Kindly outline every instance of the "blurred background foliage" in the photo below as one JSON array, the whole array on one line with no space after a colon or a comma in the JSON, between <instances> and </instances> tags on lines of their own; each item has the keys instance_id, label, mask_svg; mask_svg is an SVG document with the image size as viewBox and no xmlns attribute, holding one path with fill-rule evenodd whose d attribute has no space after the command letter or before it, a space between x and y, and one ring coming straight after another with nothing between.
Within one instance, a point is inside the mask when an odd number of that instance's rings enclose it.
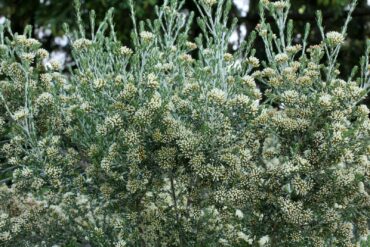
<instances>
[{"instance_id":1,"label":"blurred background foliage","mask_svg":"<svg viewBox=\"0 0 370 247\"><path fill-rule=\"evenodd\" d=\"M63 38L62 24L66 21L72 28L75 24L75 14L73 0L0 0L0 21L7 17L12 23L12 27L14 31L21 33L26 25L29 24L35 27L35 36L41 40L46 48L54 51L54 55L58 55L60 59L64 60L69 57L64 55L68 53L67 40ZM290 18L295 21L296 41L299 42L306 22L310 22L315 28L315 11L320 8L323 11L324 19L324 25L327 31L332 30L340 30L346 14L346 7L350 0L291 0L292 8ZM369 26L370 16L369 0L359 0L358 8L356 10L349 28L349 38L341 54L340 61L342 65L343 76L348 75L354 65L358 64L360 57L364 51L365 41L370 36L370 30ZM82 10L86 23L88 23L90 10L94 9L98 20L103 18L107 10L111 7L115 7L115 13L116 27L120 38L125 44L130 43L130 31L132 27L130 17L128 0L81 0L82 4ZM230 48L237 47L239 41L245 37L245 35L257 25L259 19L258 12L258 4L259 0L234 0L234 7L231 14L239 18L239 27L232 40ZM134 0L138 19L154 18L154 5L163 3L163 0ZM316 29L313 29L310 38L311 44L319 43L321 38ZM190 11L196 11L196 8L192 0L185 0L185 8ZM197 35L199 31L195 24L192 33L193 37ZM257 49L257 54L263 57L263 49ZM262 47L260 43L256 47Z\"/></svg>"}]
</instances>

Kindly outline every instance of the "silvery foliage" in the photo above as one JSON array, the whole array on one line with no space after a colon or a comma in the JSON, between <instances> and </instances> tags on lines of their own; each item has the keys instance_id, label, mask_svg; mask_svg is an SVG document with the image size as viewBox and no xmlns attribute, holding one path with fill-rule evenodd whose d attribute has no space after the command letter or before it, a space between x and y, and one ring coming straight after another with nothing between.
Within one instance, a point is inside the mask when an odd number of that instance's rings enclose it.
<instances>
[{"instance_id":1,"label":"silvery foliage","mask_svg":"<svg viewBox=\"0 0 370 247\"><path fill-rule=\"evenodd\" d=\"M290 246L356 246L368 235L369 223L370 122L368 108L361 103L369 91L369 47L349 79L341 78L337 57L346 37L346 29L356 3L351 4L348 18L341 31L325 32L318 12L318 24L322 37L322 43L309 46L306 41L309 33L308 24L301 44L293 43L293 23L288 21L289 1L270 2L265 0L260 3L260 24L233 54L228 53L228 41L236 26L236 20L228 20L232 1L218 0L195 1L199 17L195 20L202 33L194 42L188 40L194 14L182 10L184 1L165 0L163 5L155 9L157 20L137 22L132 4L132 48L123 45L117 40L115 31L112 10L108 12L105 19L97 25L92 11L89 30L85 27L80 14L80 4L76 2L79 31L73 32L65 28L71 42L73 62L68 74L61 73L60 63L48 60L49 55L31 35L31 27L26 27L23 35L12 33L9 22L0 26L0 113L0 166L2 179L0 213L0 242L2 246ZM252 47L258 33L264 44L267 60L260 63ZM274 19L273 23L267 22L267 15ZM265 85L263 93L258 85Z\"/></svg>"}]
</instances>

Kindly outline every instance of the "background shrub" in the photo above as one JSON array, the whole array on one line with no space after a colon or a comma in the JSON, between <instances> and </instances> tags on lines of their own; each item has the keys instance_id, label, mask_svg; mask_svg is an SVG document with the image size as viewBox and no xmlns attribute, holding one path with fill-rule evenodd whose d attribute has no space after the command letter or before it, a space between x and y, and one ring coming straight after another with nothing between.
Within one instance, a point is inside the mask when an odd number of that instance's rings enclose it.
<instances>
[{"instance_id":1,"label":"background shrub","mask_svg":"<svg viewBox=\"0 0 370 247\"><path fill-rule=\"evenodd\" d=\"M256 30L265 46L266 61L260 62L255 56L254 41L257 33L252 33L234 54L228 53L228 40L236 26L236 20L229 20L230 1L196 0L198 11L197 24L203 33L193 41L189 41L189 30L195 14L182 12L183 2L171 0L156 8L156 20L137 23L132 5L131 10L133 15L132 48L123 45L117 40L111 9L97 26L92 17L88 33L81 19L80 7L77 3L78 31L65 30L72 44L73 65L68 74L61 73L61 66L56 61L44 62L48 55L39 42L30 36L31 30L28 26L22 35L12 33L8 22L0 27L1 59L0 75L1 123L1 169L7 183L1 189L1 241L7 246L154 246L268 246L354 246L368 235L370 198L369 194L370 135L369 109L361 103L368 93L368 49L360 64L360 69L354 69L351 78L341 79L337 58L345 37L350 16L345 22L342 30L329 32L323 29L319 12L317 21L323 38L320 44L308 46L309 24L302 44L295 44L292 38L293 23L286 20L291 3L262 1L260 7L261 20ZM276 21L270 24L265 19L268 14ZM350 13L355 9L352 3Z\"/></svg>"}]
</instances>

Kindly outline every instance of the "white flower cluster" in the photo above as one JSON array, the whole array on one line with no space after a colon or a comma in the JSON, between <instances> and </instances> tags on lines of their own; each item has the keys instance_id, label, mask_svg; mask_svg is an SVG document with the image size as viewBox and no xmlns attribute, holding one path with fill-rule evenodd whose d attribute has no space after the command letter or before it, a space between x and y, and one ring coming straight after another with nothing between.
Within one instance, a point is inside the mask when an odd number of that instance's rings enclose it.
<instances>
[{"instance_id":1,"label":"white flower cluster","mask_svg":"<svg viewBox=\"0 0 370 247\"><path fill-rule=\"evenodd\" d=\"M278 63L283 63L287 62L289 58L287 54L283 53L279 53L281 54L277 54L275 57L275 61Z\"/></svg>"},{"instance_id":2,"label":"white flower cluster","mask_svg":"<svg viewBox=\"0 0 370 247\"><path fill-rule=\"evenodd\" d=\"M54 99L52 94L48 92L43 92L45 93L40 94L36 101L36 105L37 104L41 106L46 106L52 104L52 103Z\"/></svg>"},{"instance_id":3,"label":"white flower cluster","mask_svg":"<svg viewBox=\"0 0 370 247\"><path fill-rule=\"evenodd\" d=\"M335 46L340 45L344 43L344 36L340 33L333 31L326 33L326 38L329 45L334 47Z\"/></svg>"},{"instance_id":4,"label":"white flower cluster","mask_svg":"<svg viewBox=\"0 0 370 247\"><path fill-rule=\"evenodd\" d=\"M92 41L87 39L82 38L80 39L79 39L75 41L74 41L72 45L74 49L79 50L85 49L91 46L92 45Z\"/></svg>"},{"instance_id":5,"label":"white flower cluster","mask_svg":"<svg viewBox=\"0 0 370 247\"><path fill-rule=\"evenodd\" d=\"M274 1L276 2L272 2L272 4L276 9L281 10L282 10L288 6L288 2L286 1Z\"/></svg>"},{"instance_id":6,"label":"white flower cluster","mask_svg":"<svg viewBox=\"0 0 370 247\"><path fill-rule=\"evenodd\" d=\"M258 68L260 64L260 62L258 58L254 57L250 57L247 59L247 63L250 65L254 68Z\"/></svg>"},{"instance_id":7,"label":"white flower cluster","mask_svg":"<svg viewBox=\"0 0 370 247\"><path fill-rule=\"evenodd\" d=\"M132 55L133 53L132 49L131 49L126 46L122 46L120 49L120 54L127 57Z\"/></svg>"},{"instance_id":8,"label":"white flower cluster","mask_svg":"<svg viewBox=\"0 0 370 247\"><path fill-rule=\"evenodd\" d=\"M202 0L202 2L208 6L212 7L213 5L217 4L218 1L216 0Z\"/></svg>"},{"instance_id":9,"label":"white flower cluster","mask_svg":"<svg viewBox=\"0 0 370 247\"><path fill-rule=\"evenodd\" d=\"M0 117L0 133L4 131L4 128L5 122L4 118Z\"/></svg>"},{"instance_id":10,"label":"white flower cluster","mask_svg":"<svg viewBox=\"0 0 370 247\"><path fill-rule=\"evenodd\" d=\"M140 34L140 36L143 41L143 42L148 43L152 42L154 40L155 36L154 34L148 31L142 31Z\"/></svg>"}]
</instances>

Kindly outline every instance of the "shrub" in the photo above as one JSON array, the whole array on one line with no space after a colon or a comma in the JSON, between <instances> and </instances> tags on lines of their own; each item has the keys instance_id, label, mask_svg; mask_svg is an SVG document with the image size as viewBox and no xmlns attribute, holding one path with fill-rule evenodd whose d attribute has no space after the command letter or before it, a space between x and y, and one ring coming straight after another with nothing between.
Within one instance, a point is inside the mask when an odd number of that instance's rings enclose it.
<instances>
[{"instance_id":1,"label":"shrub","mask_svg":"<svg viewBox=\"0 0 370 247\"><path fill-rule=\"evenodd\" d=\"M13 34L8 23L0 27L1 80L0 84L1 114L1 166L4 185L1 189L0 242L6 246L244 246L355 246L368 235L370 199L369 195L370 135L369 109L360 103L368 93L368 49L361 63L361 72L355 69L348 80L341 79L336 59L346 37L346 28L355 5L351 5L349 16L340 32L325 32L318 13L318 23L323 39L320 44L308 46L306 41L309 30L308 26L301 44L293 42L292 22L287 22L289 1L261 1L261 20L256 29L265 46L267 60L261 63L254 55L253 43L257 33L252 32L234 54L228 53L228 41L237 21L228 19L231 1L196 1L200 16L196 21L203 33L193 42L188 40L194 14L181 11L183 2L166 0L162 6L156 8L157 20L137 23L132 8L134 28L132 35L133 47L122 46L116 37L111 10L97 27L92 15L89 35L82 23L78 8L79 32L71 32L65 28L72 45L73 64L68 73L62 73L60 63L48 61L48 52L41 48L38 41L30 37L31 30L28 26L23 35ZM265 11L275 19L276 27L266 22Z\"/></svg>"}]
</instances>

